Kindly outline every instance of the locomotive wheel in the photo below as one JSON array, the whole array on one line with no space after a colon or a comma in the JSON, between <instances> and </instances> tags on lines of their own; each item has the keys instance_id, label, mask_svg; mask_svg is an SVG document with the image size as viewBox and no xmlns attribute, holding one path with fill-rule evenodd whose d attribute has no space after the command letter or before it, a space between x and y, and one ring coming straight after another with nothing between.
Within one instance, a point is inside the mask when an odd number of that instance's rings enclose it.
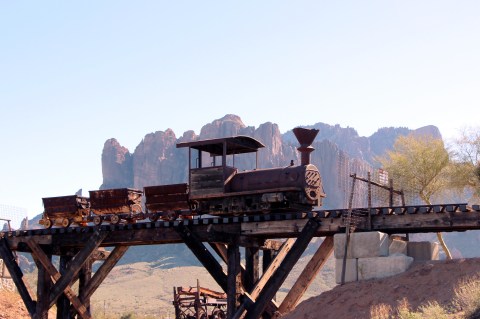
<instances>
[{"instance_id":1,"label":"locomotive wheel","mask_svg":"<svg viewBox=\"0 0 480 319\"><path fill-rule=\"evenodd\" d=\"M53 226L53 220L49 219L45 219L44 222L44 224L45 228L49 229L50 228Z\"/></svg>"},{"instance_id":2,"label":"locomotive wheel","mask_svg":"<svg viewBox=\"0 0 480 319\"><path fill-rule=\"evenodd\" d=\"M112 215L110 219L111 224L118 224L120 221L120 219L118 215Z\"/></svg>"},{"instance_id":3,"label":"locomotive wheel","mask_svg":"<svg viewBox=\"0 0 480 319\"><path fill-rule=\"evenodd\" d=\"M100 216L94 216L93 219L94 226L95 225L97 226L102 224L103 218Z\"/></svg>"},{"instance_id":4,"label":"locomotive wheel","mask_svg":"<svg viewBox=\"0 0 480 319\"><path fill-rule=\"evenodd\" d=\"M61 221L61 225L65 228L69 227L71 223L71 220L67 218L65 218Z\"/></svg>"}]
</instances>

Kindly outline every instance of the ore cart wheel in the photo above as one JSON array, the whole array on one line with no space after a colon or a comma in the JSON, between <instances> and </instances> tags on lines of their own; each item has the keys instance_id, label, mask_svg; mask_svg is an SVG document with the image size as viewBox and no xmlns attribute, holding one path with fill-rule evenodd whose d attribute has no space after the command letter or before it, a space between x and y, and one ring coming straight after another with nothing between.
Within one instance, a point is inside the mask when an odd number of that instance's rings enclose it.
<instances>
[{"instance_id":1,"label":"ore cart wheel","mask_svg":"<svg viewBox=\"0 0 480 319\"><path fill-rule=\"evenodd\" d=\"M61 221L61 225L65 228L68 228L70 226L71 222L71 220L67 218L65 218Z\"/></svg>"},{"instance_id":2,"label":"ore cart wheel","mask_svg":"<svg viewBox=\"0 0 480 319\"><path fill-rule=\"evenodd\" d=\"M94 225L98 226L101 225L103 220L101 216L95 216L94 215L93 220Z\"/></svg>"},{"instance_id":3,"label":"ore cart wheel","mask_svg":"<svg viewBox=\"0 0 480 319\"><path fill-rule=\"evenodd\" d=\"M220 309L215 310L212 314L212 318L215 319L225 319L226 317L226 315L224 311Z\"/></svg>"},{"instance_id":4,"label":"ore cart wheel","mask_svg":"<svg viewBox=\"0 0 480 319\"><path fill-rule=\"evenodd\" d=\"M112 215L110 219L111 224L115 224L115 225L119 223L120 221L120 219L118 215Z\"/></svg>"},{"instance_id":5,"label":"ore cart wheel","mask_svg":"<svg viewBox=\"0 0 480 319\"><path fill-rule=\"evenodd\" d=\"M52 227L53 225L53 223L54 221L50 219L45 219L44 222L44 227L48 229Z\"/></svg>"}]
</instances>

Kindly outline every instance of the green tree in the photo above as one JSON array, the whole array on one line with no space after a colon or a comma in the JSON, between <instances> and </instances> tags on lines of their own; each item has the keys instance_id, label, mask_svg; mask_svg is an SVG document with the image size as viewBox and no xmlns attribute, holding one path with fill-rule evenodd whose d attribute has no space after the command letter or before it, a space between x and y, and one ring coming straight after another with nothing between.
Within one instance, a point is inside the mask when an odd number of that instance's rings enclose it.
<instances>
[{"instance_id":1,"label":"green tree","mask_svg":"<svg viewBox=\"0 0 480 319\"><path fill-rule=\"evenodd\" d=\"M382 157L378 158L378 160L396 184L405 191L418 195L426 204L430 205L432 196L438 194L449 186L449 153L445 147L443 141L430 136L409 135L398 137L394 144L393 150L388 152ZM437 237L445 252L448 259L452 259L450 253L443 240L441 233L437 233Z\"/></svg>"}]
</instances>

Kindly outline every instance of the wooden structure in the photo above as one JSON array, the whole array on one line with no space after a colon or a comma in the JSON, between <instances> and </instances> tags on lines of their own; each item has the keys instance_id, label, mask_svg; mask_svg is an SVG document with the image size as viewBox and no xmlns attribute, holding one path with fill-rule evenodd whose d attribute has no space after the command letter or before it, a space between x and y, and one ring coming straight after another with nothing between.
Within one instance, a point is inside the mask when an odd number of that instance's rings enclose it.
<instances>
[{"instance_id":1,"label":"wooden structure","mask_svg":"<svg viewBox=\"0 0 480 319\"><path fill-rule=\"evenodd\" d=\"M174 297L173 304L175 308L175 319L222 319L226 318L226 313L227 297L226 293L214 291L200 286L198 279L197 280L197 287L174 287Z\"/></svg>"},{"instance_id":2,"label":"wooden structure","mask_svg":"<svg viewBox=\"0 0 480 319\"><path fill-rule=\"evenodd\" d=\"M90 318L90 297L130 246L176 243L185 243L219 285L227 294L227 318L271 318L293 309L315 276L332 252L333 246L332 235L345 231L348 210L322 210L299 213L272 214L225 218L221 217L185 220L148 222L132 224L104 224L96 226L11 231L0 233L0 254L32 318L47 318L50 307L57 304L57 318ZM389 233L418 233L480 229L480 209L479 205L453 204L449 205L428 205L353 209L354 213L361 218L356 225L357 231L373 230ZM279 305L274 296L314 236L326 238L305 268L284 300ZM27 288L22 278L23 274L14 257L15 251L31 253L38 268L38 287L36 300ZM94 256L103 256L105 261L93 275L92 266ZM263 273L260 277L259 250L263 250ZM58 270L52 263L52 255L61 256ZM240 246L245 248L245 265L240 264ZM114 247L109 256L97 250L102 247ZM79 281L78 295L70 286ZM222 260L227 264L226 272L218 260ZM283 243L277 242L277 238L287 238ZM213 250L206 249L208 244Z\"/></svg>"}]
</instances>

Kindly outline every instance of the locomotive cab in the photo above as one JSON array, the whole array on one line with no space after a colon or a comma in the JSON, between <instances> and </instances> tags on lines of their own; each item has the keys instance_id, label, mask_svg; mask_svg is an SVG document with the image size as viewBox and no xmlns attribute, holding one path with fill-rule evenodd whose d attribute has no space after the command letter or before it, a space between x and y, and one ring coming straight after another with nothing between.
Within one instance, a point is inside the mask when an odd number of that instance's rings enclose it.
<instances>
[{"instance_id":1,"label":"locomotive cab","mask_svg":"<svg viewBox=\"0 0 480 319\"><path fill-rule=\"evenodd\" d=\"M181 143L177 143L177 148L188 147L189 169L189 199L194 201L222 196L229 192L229 183L238 171L235 165L235 154L255 153L255 170L258 165L258 149L265 147L262 143L255 139L247 136L235 136L231 137Z\"/></svg>"}]
</instances>

